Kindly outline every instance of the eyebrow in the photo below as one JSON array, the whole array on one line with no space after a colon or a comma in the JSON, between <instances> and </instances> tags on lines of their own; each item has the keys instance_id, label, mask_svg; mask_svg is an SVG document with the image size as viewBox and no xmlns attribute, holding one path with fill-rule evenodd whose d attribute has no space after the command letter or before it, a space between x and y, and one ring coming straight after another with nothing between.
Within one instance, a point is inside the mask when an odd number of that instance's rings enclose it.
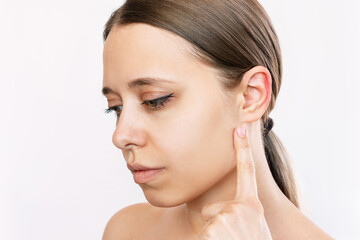
<instances>
[{"instance_id":1,"label":"eyebrow","mask_svg":"<svg viewBox=\"0 0 360 240\"><path fill-rule=\"evenodd\" d=\"M175 84L175 82L166 79L160 78L156 78L147 77L143 78L138 78L131 81L127 83L128 89L133 89L141 86L148 85L155 85L159 83L168 83ZM103 87L102 92L103 95L108 95L106 94L115 93L117 92L108 87Z\"/></svg>"}]
</instances>

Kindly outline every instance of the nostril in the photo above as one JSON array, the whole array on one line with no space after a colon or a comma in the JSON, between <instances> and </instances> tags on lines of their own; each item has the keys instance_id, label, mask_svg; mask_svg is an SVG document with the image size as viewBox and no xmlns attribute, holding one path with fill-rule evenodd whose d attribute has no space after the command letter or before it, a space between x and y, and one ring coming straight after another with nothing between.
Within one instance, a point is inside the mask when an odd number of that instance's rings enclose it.
<instances>
[{"instance_id":1,"label":"nostril","mask_svg":"<svg viewBox=\"0 0 360 240\"><path fill-rule=\"evenodd\" d=\"M127 144L126 146L125 144L125 149L133 149L137 148L137 146L133 144Z\"/></svg>"}]
</instances>

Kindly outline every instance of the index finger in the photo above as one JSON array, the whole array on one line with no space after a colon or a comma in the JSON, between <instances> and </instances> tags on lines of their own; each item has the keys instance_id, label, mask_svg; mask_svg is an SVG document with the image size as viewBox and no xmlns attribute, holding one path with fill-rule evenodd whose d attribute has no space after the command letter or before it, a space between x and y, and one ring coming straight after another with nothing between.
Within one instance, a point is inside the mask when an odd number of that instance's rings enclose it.
<instances>
[{"instance_id":1,"label":"index finger","mask_svg":"<svg viewBox=\"0 0 360 240\"><path fill-rule=\"evenodd\" d=\"M246 131L246 128L236 127L234 133L234 145L236 153L237 165L237 186L235 200L238 200L252 198L258 198L257 189L255 169L255 165L253 159L250 145ZM244 137L240 137L237 133L238 131Z\"/></svg>"}]
</instances>

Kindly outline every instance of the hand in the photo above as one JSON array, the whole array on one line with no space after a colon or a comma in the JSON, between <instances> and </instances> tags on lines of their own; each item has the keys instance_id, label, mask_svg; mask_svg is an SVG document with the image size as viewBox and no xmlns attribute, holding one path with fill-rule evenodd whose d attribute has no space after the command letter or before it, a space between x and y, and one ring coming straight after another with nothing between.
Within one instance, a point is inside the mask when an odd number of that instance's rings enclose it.
<instances>
[{"instance_id":1,"label":"hand","mask_svg":"<svg viewBox=\"0 0 360 240\"><path fill-rule=\"evenodd\" d=\"M209 204L204 206L201 213L206 223L202 230L198 236L198 240L267 240L272 239L270 231L265 219L263 207L258 197L254 163L248 138L245 134L245 127L244 130L244 137L240 138L234 130L234 145L236 153L237 163L237 182L236 195L234 200L225 202L220 202Z\"/></svg>"}]
</instances>

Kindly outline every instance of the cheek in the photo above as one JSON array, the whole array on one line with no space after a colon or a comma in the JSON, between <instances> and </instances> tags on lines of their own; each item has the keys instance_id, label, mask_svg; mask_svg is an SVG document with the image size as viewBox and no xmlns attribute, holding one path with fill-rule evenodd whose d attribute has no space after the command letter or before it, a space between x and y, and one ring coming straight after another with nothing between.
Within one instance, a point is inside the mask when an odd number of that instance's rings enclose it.
<instances>
[{"instance_id":1,"label":"cheek","mask_svg":"<svg viewBox=\"0 0 360 240\"><path fill-rule=\"evenodd\" d=\"M204 103L198 104L193 104L186 114L173 120L171 124L173 127L168 129L167 140L163 141L162 152L165 153L164 160L169 169L170 177L169 181L167 185L179 193L179 188L183 194L196 194L205 190L218 181L225 175L235 167L235 159L232 136L232 124L226 116L225 109L215 103L204 105Z\"/></svg>"},{"instance_id":2,"label":"cheek","mask_svg":"<svg viewBox=\"0 0 360 240\"><path fill-rule=\"evenodd\" d=\"M231 135L226 132L223 125L218 121L211 125L211 131L206 131L206 125L199 129L205 131L198 133L203 136L200 140L190 141L194 144L188 146L188 150L183 153L185 157L184 161L177 165L179 172L179 178L182 178L182 184L188 187L188 190L195 194L201 193L216 183L232 170L235 165L235 156L232 147Z\"/></svg>"}]
</instances>

